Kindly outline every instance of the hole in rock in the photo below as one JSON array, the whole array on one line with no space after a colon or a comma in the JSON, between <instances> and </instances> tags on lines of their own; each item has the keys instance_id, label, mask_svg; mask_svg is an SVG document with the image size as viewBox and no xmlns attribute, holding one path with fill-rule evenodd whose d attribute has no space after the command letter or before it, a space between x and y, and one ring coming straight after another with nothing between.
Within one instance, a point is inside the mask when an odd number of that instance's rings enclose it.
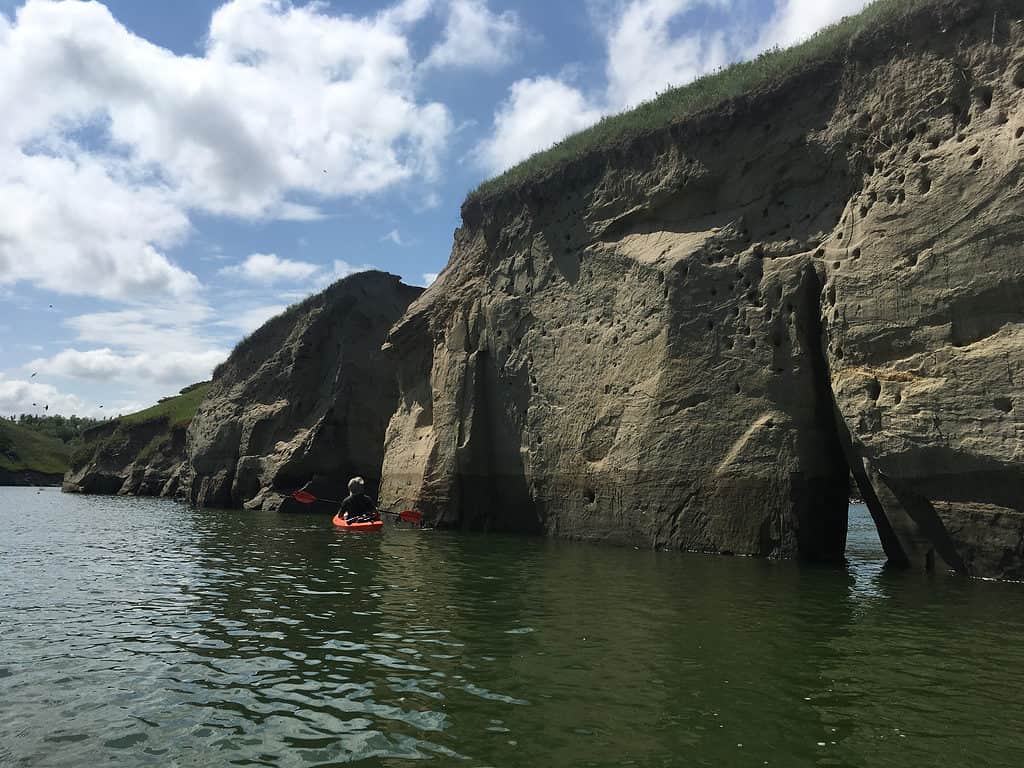
<instances>
[{"instance_id":1,"label":"hole in rock","mask_svg":"<svg viewBox=\"0 0 1024 768\"><path fill-rule=\"evenodd\" d=\"M1024 137L1024 127L1018 127L1015 132L1015 138L1020 139L1020 138Z\"/></svg>"},{"instance_id":2,"label":"hole in rock","mask_svg":"<svg viewBox=\"0 0 1024 768\"><path fill-rule=\"evenodd\" d=\"M1012 400L1008 397L998 397L993 400L993 405L996 409L1005 413L1008 413L1013 410L1013 405Z\"/></svg>"},{"instance_id":3,"label":"hole in rock","mask_svg":"<svg viewBox=\"0 0 1024 768\"><path fill-rule=\"evenodd\" d=\"M583 499L585 503L589 505L595 503L596 499L596 495L594 491L590 489L584 489L583 494Z\"/></svg>"},{"instance_id":4,"label":"hole in rock","mask_svg":"<svg viewBox=\"0 0 1024 768\"><path fill-rule=\"evenodd\" d=\"M972 170L980 170L983 165L983 159L979 157L972 162L971 166Z\"/></svg>"},{"instance_id":5,"label":"hole in rock","mask_svg":"<svg viewBox=\"0 0 1024 768\"><path fill-rule=\"evenodd\" d=\"M977 100L981 111L985 111L992 106L994 92L991 87L981 87L976 92Z\"/></svg>"},{"instance_id":6,"label":"hole in rock","mask_svg":"<svg viewBox=\"0 0 1024 768\"><path fill-rule=\"evenodd\" d=\"M876 379L872 379L867 385L866 389L868 394L871 399L876 401L879 399L881 392L881 383Z\"/></svg>"}]
</instances>

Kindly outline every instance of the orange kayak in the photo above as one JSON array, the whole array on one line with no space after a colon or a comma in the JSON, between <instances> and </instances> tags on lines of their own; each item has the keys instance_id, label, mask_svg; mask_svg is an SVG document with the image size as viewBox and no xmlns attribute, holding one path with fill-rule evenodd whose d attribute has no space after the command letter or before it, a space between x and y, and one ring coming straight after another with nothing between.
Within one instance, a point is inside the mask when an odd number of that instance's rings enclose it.
<instances>
[{"instance_id":1,"label":"orange kayak","mask_svg":"<svg viewBox=\"0 0 1024 768\"><path fill-rule=\"evenodd\" d=\"M384 521L380 520L365 522L348 523L336 514L333 519L333 524L339 528L345 530L357 532L362 531L378 531L382 529Z\"/></svg>"}]
</instances>

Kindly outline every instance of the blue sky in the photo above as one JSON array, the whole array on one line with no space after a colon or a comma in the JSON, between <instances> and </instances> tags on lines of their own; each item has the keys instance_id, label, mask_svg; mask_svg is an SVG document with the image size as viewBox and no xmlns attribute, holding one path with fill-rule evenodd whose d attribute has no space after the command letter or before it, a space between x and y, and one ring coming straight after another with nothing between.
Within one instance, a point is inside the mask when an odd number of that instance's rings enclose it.
<instances>
[{"instance_id":1,"label":"blue sky","mask_svg":"<svg viewBox=\"0 0 1024 768\"><path fill-rule=\"evenodd\" d=\"M447 261L462 199L479 182L609 113L628 108L664 89L774 45L788 45L866 4L864 0L546 0L416 0L289 3L284 0L177 0L173 2L0 1L0 237L0 413L110 414L135 410L206 376L240 337L289 304L354 270L371 267L399 274L409 283L426 285Z\"/></svg>"}]
</instances>

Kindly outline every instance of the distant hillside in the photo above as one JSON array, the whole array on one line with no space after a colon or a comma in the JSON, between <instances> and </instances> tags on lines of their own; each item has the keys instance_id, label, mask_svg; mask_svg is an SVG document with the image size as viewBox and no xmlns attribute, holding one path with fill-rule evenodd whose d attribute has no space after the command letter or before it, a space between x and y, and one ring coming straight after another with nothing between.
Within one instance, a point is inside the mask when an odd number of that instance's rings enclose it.
<instances>
[{"instance_id":1,"label":"distant hillside","mask_svg":"<svg viewBox=\"0 0 1024 768\"><path fill-rule=\"evenodd\" d=\"M75 448L70 457L70 469L65 476L63 485L64 491L84 493L121 493L143 495L173 495L177 488L178 473L184 460L184 446L185 432L208 388L209 381L185 387L177 396L165 398L156 405L139 412L119 417L85 431L82 444Z\"/></svg>"},{"instance_id":2,"label":"distant hillside","mask_svg":"<svg viewBox=\"0 0 1024 768\"><path fill-rule=\"evenodd\" d=\"M59 440L39 433L3 419L0 422L0 485L55 485L60 483L61 479L69 464L69 448Z\"/></svg>"}]
</instances>

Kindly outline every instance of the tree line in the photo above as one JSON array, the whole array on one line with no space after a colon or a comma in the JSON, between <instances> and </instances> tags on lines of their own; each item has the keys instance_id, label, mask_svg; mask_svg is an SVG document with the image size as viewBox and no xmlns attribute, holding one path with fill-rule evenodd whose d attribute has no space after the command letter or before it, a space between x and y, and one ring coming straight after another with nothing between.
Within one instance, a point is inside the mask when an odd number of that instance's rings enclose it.
<instances>
[{"instance_id":1,"label":"tree line","mask_svg":"<svg viewBox=\"0 0 1024 768\"><path fill-rule=\"evenodd\" d=\"M81 437L82 433L89 428L102 423L103 419L75 416L47 415L23 414L10 416L10 421L39 433L55 438L67 444Z\"/></svg>"}]
</instances>

